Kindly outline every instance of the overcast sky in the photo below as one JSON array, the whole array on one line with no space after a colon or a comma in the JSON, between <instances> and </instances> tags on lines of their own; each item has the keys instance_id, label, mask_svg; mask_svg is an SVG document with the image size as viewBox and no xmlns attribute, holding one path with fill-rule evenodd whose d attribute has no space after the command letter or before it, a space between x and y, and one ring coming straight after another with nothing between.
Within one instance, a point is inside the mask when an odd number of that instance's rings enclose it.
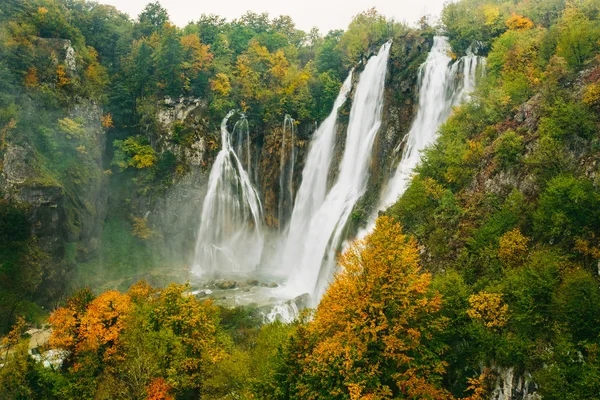
<instances>
[{"instance_id":1,"label":"overcast sky","mask_svg":"<svg viewBox=\"0 0 600 400\"><path fill-rule=\"evenodd\" d=\"M293 0L254 0L250 1L228 0L161 0L161 4L168 10L172 21L182 27L192 20L196 20L202 13L209 14L215 14L225 17L229 20L241 16L245 11L250 10L258 13L268 12L272 18L281 15L290 15L296 23L297 28L307 31L316 25L323 35L332 29L345 29L353 16L372 7L376 7L378 11L388 17L392 17L399 21L404 21L412 24L425 14L439 15L445 0ZM120 10L129 14L131 18L136 18L139 13L150 0L98 0L101 3L114 5Z\"/></svg>"}]
</instances>

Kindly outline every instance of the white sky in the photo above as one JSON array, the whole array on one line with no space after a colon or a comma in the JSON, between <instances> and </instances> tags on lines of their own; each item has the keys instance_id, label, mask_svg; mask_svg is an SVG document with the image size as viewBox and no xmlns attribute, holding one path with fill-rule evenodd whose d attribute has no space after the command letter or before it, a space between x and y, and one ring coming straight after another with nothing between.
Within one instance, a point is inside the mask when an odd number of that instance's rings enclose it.
<instances>
[{"instance_id":1,"label":"white sky","mask_svg":"<svg viewBox=\"0 0 600 400\"><path fill-rule=\"evenodd\" d=\"M375 6L379 12L386 16L412 24L425 14L438 16L445 0L293 0L254 0L250 1L230 0L161 0L161 5L168 10L172 21L179 26L185 26L189 21L198 19L202 13L209 14L217 14L230 20L240 16L249 10L259 13L268 12L272 18L281 15L290 15L296 23L297 28L307 31L316 25L324 35L331 29L345 29L353 16ZM150 0L99 0L100 3L113 5L120 10L129 14L131 18L136 18L139 13Z\"/></svg>"}]
</instances>

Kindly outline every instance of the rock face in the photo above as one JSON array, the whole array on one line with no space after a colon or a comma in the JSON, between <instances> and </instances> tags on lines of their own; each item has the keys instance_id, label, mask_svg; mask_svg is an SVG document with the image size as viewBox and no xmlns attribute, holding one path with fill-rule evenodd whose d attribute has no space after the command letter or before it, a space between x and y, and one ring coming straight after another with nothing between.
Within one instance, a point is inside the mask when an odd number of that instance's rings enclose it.
<instances>
[{"instance_id":1,"label":"rock face","mask_svg":"<svg viewBox=\"0 0 600 400\"><path fill-rule=\"evenodd\" d=\"M107 209L107 178L103 173L102 165L106 142L104 131L100 124L101 109L90 103L82 103L73 107L69 116L74 120L82 121L83 132L81 142L86 144L77 166L82 169L62 175L48 172L33 146L26 141L20 140L18 144L10 141L6 144L2 157L2 167L0 171L0 197L25 205L29 211L29 217L33 232L37 239L39 246L57 262L63 259L67 243L77 243L78 255L85 257L93 252L98 245Z\"/></svg>"},{"instance_id":2,"label":"rock face","mask_svg":"<svg viewBox=\"0 0 600 400\"><path fill-rule=\"evenodd\" d=\"M497 376L495 386L491 396L491 400L541 400L542 397L537 393L537 386L532 381L530 375L526 373L522 376L515 373L513 368L497 368L496 372Z\"/></svg>"},{"instance_id":3,"label":"rock face","mask_svg":"<svg viewBox=\"0 0 600 400\"><path fill-rule=\"evenodd\" d=\"M21 204L28 205L30 224L33 230L33 234L37 237L40 248L57 260L63 258L66 234L65 227L64 192L61 184L55 180L45 176L40 173L38 164L33 151L29 146L24 145L8 144L5 150L2 164L3 168L0 174L0 195L5 199L9 199Z\"/></svg>"}]
</instances>

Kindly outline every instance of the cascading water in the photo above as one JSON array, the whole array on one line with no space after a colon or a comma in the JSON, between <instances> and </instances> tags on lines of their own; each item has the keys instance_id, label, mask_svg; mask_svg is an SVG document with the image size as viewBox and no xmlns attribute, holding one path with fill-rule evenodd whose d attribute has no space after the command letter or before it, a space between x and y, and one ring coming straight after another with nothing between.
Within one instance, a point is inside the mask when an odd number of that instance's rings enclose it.
<instances>
[{"instance_id":1,"label":"cascading water","mask_svg":"<svg viewBox=\"0 0 600 400\"><path fill-rule=\"evenodd\" d=\"M463 57L457 62L450 66L452 59L449 55L452 50L446 37L436 36L431 50L424 64L420 67L419 76L419 101L417 114L407 137L401 160L381 199L379 210L383 210L393 204L406 189L412 172L420 160L421 152L428 146L435 142L439 128L447 119L450 115L453 107L467 100L469 95L474 89L477 75L478 67L484 65L485 58L477 56L469 49L467 56ZM375 223L376 215L372 217L371 226Z\"/></svg>"},{"instance_id":2,"label":"cascading water","mask_svg":"<svg viewBox=\"0 0 600 400\"><path fill-rule=\"evenodd\" d=\"M293 207L293 184L295 157L295 121L290 115L286 114L284 118L282 137L282 143L280 159L280 191L278 209L278 219L280 231L281 233L285 227L285 223L289 220L289 216Z\"/></svg>"},{"instance_id":3,"label":"cascading water","mask_svg":"<svg viewBox=\"0 0 600 400\"><path fill-rule=\"evenodd\" d=\"M335 262L335 253L340 243L345 225L355 204L365 192L368 179L369 162L375 138L381 124L384 86L391 43L387 42L381 48L378 55L371 57L360 76L351 110L344 153L336 182L317 211L311 218L301 251L301 258L295 260L290 256L284 256L285 261L293 263L290 276L284 288L288 296L306 293L311 294L313 304L318 300L332 273ZM327 171L321 171L324 175Z\"/></svg>"},{"instance_id":4,"label":"cascading water","mask_svg":"<svg viewBox=\"0 0 600 400\"><path fill-rule=\"evenodd\" d=\"M302 175L302 181L297 193L288 231L283 242L283 254L285 258L278 264L287 269L301 258L304 250L304 242L310 222L325 199L327 192L328 173L334 152L336 129L336 122L339 108L345 103L352 86L352 80L353 70L349 74L344 82L336 99L331 112L316 131L313 138Z\"/></svg>"},{"instance_id":5,"label":"cascading water","mask_svg":"<svg viewBox=\"0 0 600 400\"><path fill-rule=\"evenodd\" d=\"M217 272L230 273L240 273L253 271L260 261L263 247L263 236L261 232L262 216L262 208L257 191L252 185L248 175L232 146L227 124L236 111L230 111L221 124L222 148L218 154L210 174L207 193L203 203L201 223L198 234L194 262L192 272L197 275L213 274ZM247 129L248 125L243 114L234 128L233 138L239 133L236 129Z\"/></svg>"},{"instance_id":6,"label":"cascading water","mask_svg":"<svg viewBox=\"0 0 600 400\"><path fill-rule=\"evenodd\" d=\"M245 169L248 175L248 176L252 176L251 171L251 159L250 142L249 127L248 120L244 117L235 123L233 130L235 142L235 151L239 160L240 160L242 164L245 164Z\"/></svg>"}]
</instances>

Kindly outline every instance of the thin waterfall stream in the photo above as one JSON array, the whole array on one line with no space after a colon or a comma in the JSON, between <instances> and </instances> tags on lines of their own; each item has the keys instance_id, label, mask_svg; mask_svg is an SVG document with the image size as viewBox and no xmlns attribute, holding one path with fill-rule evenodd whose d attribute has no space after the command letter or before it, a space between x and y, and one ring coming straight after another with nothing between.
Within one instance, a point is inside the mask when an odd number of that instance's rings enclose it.
<instances>
[{"instance_id":1,"label":"thin waterfall stream","mask_svg":"<svg viewBox=\"0 0 600 400\"><path fill-rule=\"evenodd\" d=\"M237 112L231 110L221 123L221 133L222 147L216 158L209 177L208 190L203 204L201 221L198 233L192 272L199 276L217 273L244 273L254 271L260 262L264 241L262 231L262 207L259 196L232 145L230 136L238 137L238 130L249 130L245 115L241 114L240 121L236 122L232 135L227 129L228 120ZM241 137L248 136L247 132L240 132Z\"/></svg>"}]
</instances>

